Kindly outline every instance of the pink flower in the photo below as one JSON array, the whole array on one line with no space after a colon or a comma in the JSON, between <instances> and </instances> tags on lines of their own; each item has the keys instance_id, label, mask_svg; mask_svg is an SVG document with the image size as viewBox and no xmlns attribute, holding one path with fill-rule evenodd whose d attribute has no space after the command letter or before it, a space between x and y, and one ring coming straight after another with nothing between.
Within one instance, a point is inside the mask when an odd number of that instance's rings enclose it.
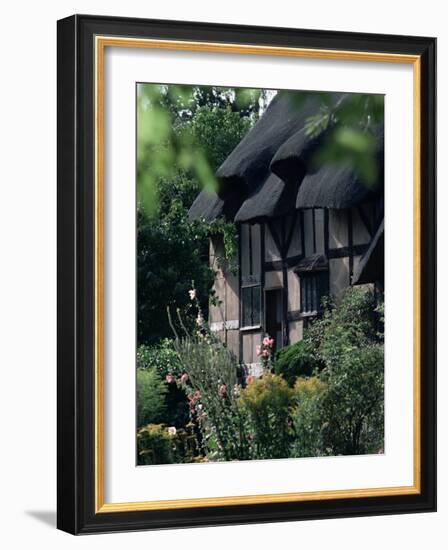
<instances>
[{"instance_id":1,"label":"pink flower","mask_svg":"<svg viewBox=\"0 0 448 550\"><path fill-rule=\"evenodd\" d=\"M257 356L260 356L261 354L261 345L257 345L256 348L256 352Z\"/></svg>"},{"instance_id":2,"label":"pink flower","mask_svg":"<svg viewBox=\"0 0 448 550\"><path fill-rule=\"evenodd\" d=\"M169 384L175 383L175 379L173 375L170 373L168 373L165 378L166 382Z\"/></svg>"},{"instance_id":3,"label":"pink flower","mask_svg":"<svg viewBox=\"0 0 448 550\"><path fill-rule=\"evenodd\" d=\"M180 379L180 381L182 384L186 384L187 380L188 382L189 377L187 373L183 373Z\"/></svg>"},{"instance_id":4,"label":"pink flower","mask_svg":"<svg viewBox=\"0 0 448 550\"><path fill-rule=\"evenodd\" d=\"M240 395L241 387L240 385L236 384L235 384L233 388L233 392L235 396L239 396Z\"/></svg>"},{"instance_id":5,"label":"pink flower","mask_svg":"<svg viewBox=\"0 0 448 550\"><path fill-rule=\"evenodd\" d=\"M220 397L224 397L227 391L227 388L225 384L221 384L218 389L218 393Z\"/></svg>"},{"instance_id":6,"label":"pink flower","mask_svg":"<svg viewBox=\"0 0 448 550\"><path fill-rule=\"evenodd\" d=\"M249 385L254 381L254 376L250 375L249 374L246 378L246 384Z\"/></svg>"},{"instance_id":7,"label":"pink flower","mask_svg":"<svg viewBox=\"0 0 448 550\"><path fill-rule=\"evenodd\" d=\"M268 358L270 354L270 351L268 349L264 349L261 354L263 358Z\"/></svg>"},{"instance_id":8,"label":"pink flower","mask_svg":"<svg viewBox=\"0 0 448 550\"><path fill-rule=\"evenodd\" d=\"M274 339L273 338L269 338L269 336L265 336L263 339L263 346L268 347L272 347L274 343Z\"/></svg>"},{"instance_id":9,"label":"pink flower","mask_svg":"<svg viewBox=\"0 0 448 550\"><path fill-rule=\"evenodd\" d=\"M189 406L190 410L194 410L195 407L198 400L200 399L201 395L199 391L197 391L193 393L187 395L187 398L189 402Z\"/></svg>"}]
</instances>

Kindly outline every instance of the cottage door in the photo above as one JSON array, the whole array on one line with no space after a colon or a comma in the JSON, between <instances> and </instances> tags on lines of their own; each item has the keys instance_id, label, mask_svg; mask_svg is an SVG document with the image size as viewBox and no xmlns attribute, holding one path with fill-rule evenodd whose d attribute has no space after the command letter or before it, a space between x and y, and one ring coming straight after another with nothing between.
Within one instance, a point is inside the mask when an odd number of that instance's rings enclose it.
<instances>
[{"instance_id":1,"label":"cottage door","mask_svg":"<svg viewBox=\"0 0 448 550\"><path fill-rule=\"evenodd\" d=\"M283 306L282 289L275 289L273 290L267 290L265 294L266 306L266 317L265 321L266 333L275 339L274 350L279 350L282 346L282 319L283 317L282 312Z\"/></svg>"}]
</instances>

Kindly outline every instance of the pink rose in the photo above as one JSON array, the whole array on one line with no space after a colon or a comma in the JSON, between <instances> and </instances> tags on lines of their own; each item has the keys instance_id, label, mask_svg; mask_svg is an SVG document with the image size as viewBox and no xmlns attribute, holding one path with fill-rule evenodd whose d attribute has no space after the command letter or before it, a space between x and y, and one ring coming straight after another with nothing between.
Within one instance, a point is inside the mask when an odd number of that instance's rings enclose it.
<instances>
[{"instance_id":1,"label":"pink rose","mask_svg":"<svg viewBox=\"0 0 448 550\"><path fill-rule=\"evenodd\" d=\"M260 356L261 352L261 345L257 345L256 348L256 352L257 356Z\"/></svg>"},{"instance_id":2,"label":"pink rose","mask_svg":"<svg viewBox=\"0 0 448 550\"><path fill-rule=\"evenodd\" d=\"M175 379L173 375L170 373L168 373L165 378L166 382L169 384L175 383Z\"/></svg>"},{"instance_id":3,"label":"pink rose","mask_svg":"<svg viewBox=\"0 0 448 550\"><path fill-rule=\"evenodd\" d=\"M261 354L263 358L268 358L270 354L269 350L265 349L264 349Z\"/></svg>"},{"instance_id":4,"label":"pink rose","mask_svg":"<svg viewBox=\"0 0 448 550\"><path fill-rule=\"evenodd\" d=\"M187 373L183 373L180 379L180 381L182 384L186 384L187 380L188 382L189 377Z\"/></svg>"},{"instance_id":5,"label":"pink rose","mask_svg":"<svg viewBox=\"0 0 448 550\"><path fill-rule=\"evenodd\" d=\"M220 397L224 397L225 393L226 395L227 388L225 384L221 384L218 389L218 393Z\"/></svg>"},{"instance_id":6,"label":"pink rose","mask_svg":"<svg viewBox=\"0 0 448 550\"><path fill-rule=\"evenodd\" d=\"M252 375L248 375L246 378L246 384L249 385L254 381L254 377Z\"/></svg>"}]
</instances>

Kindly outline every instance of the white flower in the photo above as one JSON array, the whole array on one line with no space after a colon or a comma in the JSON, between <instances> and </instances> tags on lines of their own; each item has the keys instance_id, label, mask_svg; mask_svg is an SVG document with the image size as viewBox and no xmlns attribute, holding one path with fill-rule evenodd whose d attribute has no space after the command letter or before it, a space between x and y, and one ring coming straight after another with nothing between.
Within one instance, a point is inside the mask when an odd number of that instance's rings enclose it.
<instances>
[{"instance_id":1,"label":"white flower","mask_svg":"<svg viewBox=\"0 0 448 550\"><path fill-rule=\"evenodd\" d=\"M204 323L204 319L201 313L198 313L198 315L196 319L196 323L198 326L202 326Z\"/></svg>"},{"instance_id":2,"label":"white flower","mask_svg":"<svg viewBox=\"0 0 448 550\"><path fill-rule=\"evenodd\" d=\"M188 291L190 298L190 300L194 300L196 297L196 290L194 289L192 289Z\"/></svg>"},{"instance_id":3,"label":"white flower","mask_svg":"<svg viewBox=\"0 0 448 550\"><path fill-rule=\"evenodd\" d=\"M172 426L170 427L168 427L167 431L170 436L175 436L177 432L176 427Z\"/></svg>"}]
</instances>

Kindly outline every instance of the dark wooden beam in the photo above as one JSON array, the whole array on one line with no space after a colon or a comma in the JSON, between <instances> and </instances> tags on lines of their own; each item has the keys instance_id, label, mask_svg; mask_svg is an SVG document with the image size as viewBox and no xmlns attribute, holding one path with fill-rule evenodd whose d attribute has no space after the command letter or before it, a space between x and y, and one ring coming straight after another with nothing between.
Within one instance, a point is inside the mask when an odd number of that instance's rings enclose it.
<instances>
[{"instance_id":1,"label":"dark wooden beam","mask_svg":"<svg viewBox=\"0 0 448 550\"><path fill-rule=\"evenodd\" d=\"M329 259L332 259L348 257L350 256L350 249L353 255L354 256L362 255L368 248L368 244L364 244L360 245L352 245L351 250L350 246L346 246L333 249L329 249L327 255Z\"/></svg>"},{"instance_id":2,"label":"dark wooden beam","mask_svg":"<svg viewBox=\"0 0 448 550\"><path fill-rule=\"evenodd\" d=\"M353 273L353 263L354 265L353 257L354 253L353 246L353 223L352 210L348 209L347 213L348 227L348 237L349 259L349 285L352 285Z\"/></svg>"}]
</instances>

